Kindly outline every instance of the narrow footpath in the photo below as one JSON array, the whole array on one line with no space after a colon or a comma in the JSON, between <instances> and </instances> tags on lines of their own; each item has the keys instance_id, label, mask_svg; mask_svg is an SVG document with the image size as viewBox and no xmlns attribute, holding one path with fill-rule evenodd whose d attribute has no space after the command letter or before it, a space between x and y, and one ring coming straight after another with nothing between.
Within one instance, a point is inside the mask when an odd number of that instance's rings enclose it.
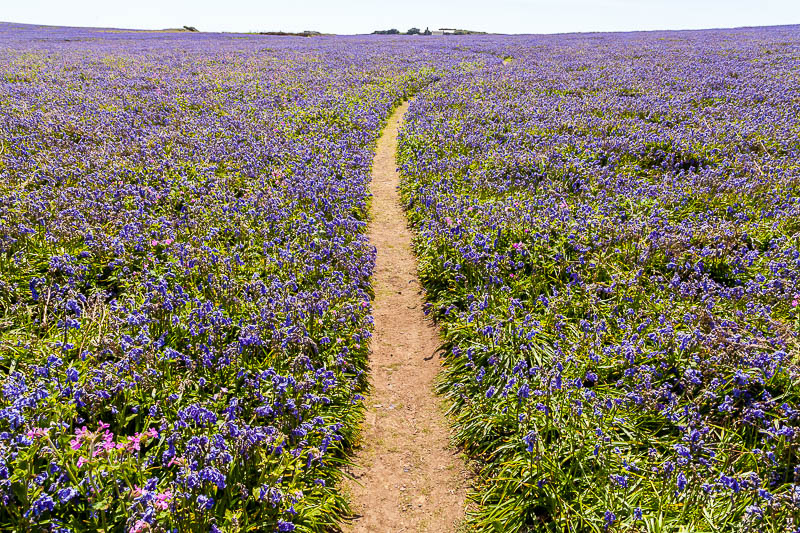
<instances>
[{"instance_id":1,"label":"narrow footpath","mask_svg":"<svg viewBox=\"0 0 800 533\"><path fill-rule=\"evenodd\" d=\"M433 392L433 382L440 366L439 357L434 355L439 343L437 330L423 313L421 290L411 246L411 236L398 194L399 175L396 170L396 148L398 127L409 103L403 103L392 115L378 143L373 166L371 220L368 237L377 249L377 261L373 279L375 291L374 310L375 327L370 364L373 389L367 400L367 411L362 440L351 473L355 479L346 481L346 489L352 499L354 518L350 525L353 532L454 532L463 519L467 481L467 468L459 455L449 444L449 432L439 399Z\"/></svg>"}]
</instances>

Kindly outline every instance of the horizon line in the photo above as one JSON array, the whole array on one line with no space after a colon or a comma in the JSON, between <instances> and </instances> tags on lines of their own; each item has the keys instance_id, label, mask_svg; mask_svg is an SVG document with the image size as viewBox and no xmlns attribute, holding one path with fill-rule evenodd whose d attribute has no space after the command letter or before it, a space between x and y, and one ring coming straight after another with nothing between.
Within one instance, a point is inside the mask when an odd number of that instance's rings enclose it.
<instances>
[{"instance_id":1,"label":"horizon line","mask_svg":"<svg viewBox=\"0 0 800 533\"><path fill-rule=\"evenodd\" d=\"M133 32L152 32L185 33L191 34L196 33L216 35L258 35L262 33L276 33L299 34L305 32L320 32L316 37L334 36L364 36L375 35L373 31L386 31L377 29L367 33L334 33L311 29L299 30L263 30L237 31L233 30L207 31L198 28L197 31L186 30L185 26L194 27L189 24L171 27L151 28L130 28L107 26L88 26L58 25L0 20L0 24L12 24L35 27L94 30L109 30ZM768 28L784 28L800 26L800 21L795 23L724 27L637 29L607 30L581 30L546 33L510 33L475 30L462 30L477 32L472 35L488 35L511 36L596 34L638 33L710 31L738 30ZM392 37L442 37L440 36L410 35L402 32L397 34L388 34ZM459 37L465 35L447 35L451 37Z\"/></svg>"}]
</instances>

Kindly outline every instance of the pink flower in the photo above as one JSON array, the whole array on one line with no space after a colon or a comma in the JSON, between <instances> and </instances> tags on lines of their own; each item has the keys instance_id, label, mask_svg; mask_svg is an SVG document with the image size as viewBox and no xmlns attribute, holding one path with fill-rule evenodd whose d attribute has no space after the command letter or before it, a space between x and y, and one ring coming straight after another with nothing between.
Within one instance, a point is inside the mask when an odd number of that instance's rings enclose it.
<instances>
[{"instance_id":1,"label":"pink flower","mask_svg":"<svg viewBox=\"0 0 800 533\"><path fill-rule=\"evenodd\" d=\"M150 530L150 526L145 520L139 520L129 529L129 533L142 533Z\"/></svg>"},{"instance_id":2,"label":"pink flower","mask_svg":"<svg viewBox=\"0 0 800 533\"><path fill-rule=\"evenodd\" d=\"M112 440L106 440L102 443L101 443L97 449L95 449L94 456L98 455L102 452L107 452L112 450L116 448L116 446Z\"/></svg>"},{"instance_id":3,"label":"pink flower","mask_svg":"<svg viewBox=\"0 0 800 533\"><path fill-rule=\"evenodd\" d=\"M42 437L47 435L48 429L46 428L35 428L31 430L29 430L25 435L32 439Z\"/></svg>"},{"instance_id":4,"label":"pink flower","mask_svg":"<svg viewBox=\"0 0 800 533\"><path fill-rule=\"evenodd\" d=\"M169 238L162 242L166 246L172 245L171 244L174 242L173 239Z\"/></svg>"},{"instance_id":5,"label":"pink flower","mask_svg":"<svg viewBox=\"0 0 800 533\"><path fill-rule=\"evenodd\" d=\"M154 506L158 509L163 510L167 510L169 507L169 502L172 498L172 491L167 491L163 492L156 495L155 500Z\"/></svg>"},{"instance_id":6,"label":"pink flower","mask_svg":"<svg viewBox=\"0 0 800 533\"><path fill-rule=\"evenodd\" d=\"M89 432L86 426L81 427L75 434L75 438L70 441L70 447L74 450L80 449L83 443Z\"/></svg>"},{"instance_id":7,"label":"pink flower","mask_svg":"<svg viewBox=\"0 0 800 533\"><path fill-rule=\"evenodd\" d=\"M136 433L134 436L128 437L127 442L121 442L116 445L116 448L121 450L138 451L141 449L141 444L149 438L157 438L159 434L155 428L149 428L145 433Z\"/></svg>"},{"instance_id":8,"label":"pink flower","mask_svg":"<svg viewBox=\"0 0 800 533\"><path fill-rule=\"evenodd\" d=\"M104 451L107 452L111 450L115 449L114 438L114 434L106 429L111 426L100 421L97 434L98 436L102 432L102 436L103 440L95 450L93 456L97 456Z\"/></svg>"},{"instance_id":9,"label":"pink flower","mask_svg":"<svg viewBox=\"0 0 800 533\"><path fill-rule=\"evenodd\" d=\"M159 241L157 240L152 240L151 243L152 246L157 246L159 243Z\"/></svg>"},{"instance_id":10,"label":"pink flower","mask_svg":"<svg viewBox=\"0 0 800 533\"><path fill-rule=\"evenodd\" d=\"M77 462L77 467L80 468L85 464L89 462L85 457L80 457Z\"/></svg>"},{"instance_id":11,"label":"pink flower","mask_svg":"<svg viewBox=\"0 0 800 533\"><path fill-rule=\"evenodd\" d=\"M792 307L797 307L800 303L800 295L796 295L792 302Z\"/></svg>"}]
</instances>

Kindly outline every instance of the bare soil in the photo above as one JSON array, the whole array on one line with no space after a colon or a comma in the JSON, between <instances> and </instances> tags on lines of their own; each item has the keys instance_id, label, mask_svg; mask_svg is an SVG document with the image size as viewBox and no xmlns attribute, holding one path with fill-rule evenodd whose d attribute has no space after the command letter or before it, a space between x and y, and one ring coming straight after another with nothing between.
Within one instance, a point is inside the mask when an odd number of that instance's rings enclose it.
<instances>
[{"instance_id":1,"label":"bare soil","mask_svg":"<svg viewBox=\"0 0 800 533\"><path fill-rule=\"evenodd\" d=\"M416 262L411 249L411 236L397 190L399 176L396 169L397 132L401 120L408 107L407 102L398 108L390 119L378 144L373 166L372 195L372 218L368 235L377 249L377 263L373 278L375 293L374 310L375 329L372 341L371 370L372 389L367 401L368 408L360 446L351 473L355 478L346 482L345 487L352 500L354 517L348 528L353 532L451 532L457 529L464 515L468 470L462 458L449 444L449 427L442 410L440 401L433 392L433 383L440 364L436 351L439 344L438 332L423 313L422 291L417 277Z\"/></svg>"}]
</instances>

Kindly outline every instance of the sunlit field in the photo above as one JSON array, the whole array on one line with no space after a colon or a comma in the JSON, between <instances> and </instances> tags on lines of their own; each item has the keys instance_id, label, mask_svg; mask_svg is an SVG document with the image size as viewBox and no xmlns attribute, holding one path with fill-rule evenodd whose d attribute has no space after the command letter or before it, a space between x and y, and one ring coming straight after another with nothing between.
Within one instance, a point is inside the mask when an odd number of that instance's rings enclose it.
<instances>
[{"instance_id":1,"label":"sunlit field","mask_svg":"<svg viewBox=\"0 0 800 533\"><path fill-rule=\"evenodd\" d=\"M238 34L154 33L0 25L0 530L77 532L256 531L338 531L352 514L349 495L340 488L363 422L368 388L375 248L368 238L372 158L384 125L400 102L412 100L397 141L401 198L411 226L428 315L442 328L441 370L437 386L453 426L453 441L468 455L473 476L463 529L493 532L638 532L795 531L800 524L800 27L551 36L289 37Z\"/></svg>"}]
</instances>

